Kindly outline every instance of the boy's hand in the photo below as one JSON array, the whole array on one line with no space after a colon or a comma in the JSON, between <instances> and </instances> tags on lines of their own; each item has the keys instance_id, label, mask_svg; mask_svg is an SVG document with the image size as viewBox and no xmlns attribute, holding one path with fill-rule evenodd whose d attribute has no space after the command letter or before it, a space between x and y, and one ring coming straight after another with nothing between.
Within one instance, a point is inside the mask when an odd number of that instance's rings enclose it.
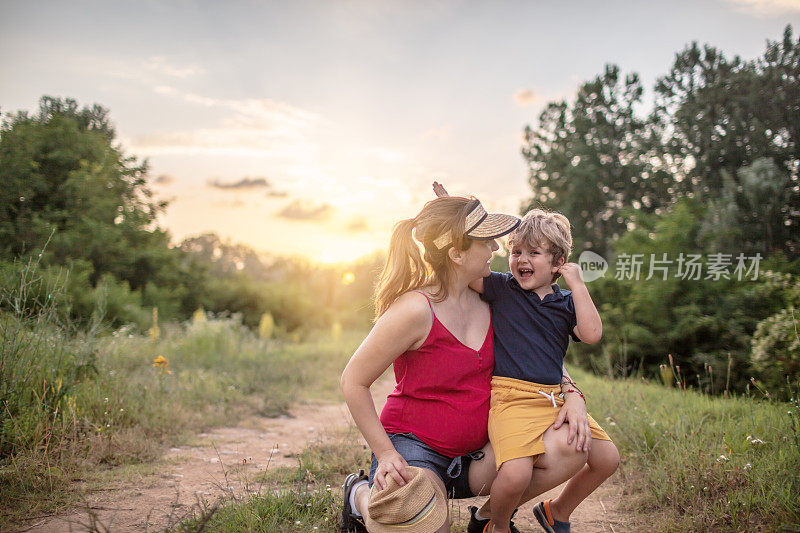
<instances>
[{"instance_id":1,"label":"boy's hand","mask_svg":"<svg viewBox=\"0 0 800 533\"><path fill-rule=\"evenodd\" d=\"M582 276L582 271L580 266L576 263L566 263L559 268L558 272L563 276L568 288L572 289L572 288L584 283Z\"/></svg>"},{"instance_id":2,"label":"boy's hand","mask_svg":"<svg viewBox=\"0 0 800 533\"><path fill-rule=\"evenodd\" d=\"M570 445L575 440L577 451L583 451L588 452L591 447L591 433L585 401L578 395L574 393L570 394L566 394L564 403L559 412L553 426L556 430L567 422L569 430L567 442Z\"/></svg>"},{"instance_id":3,"label":"boy's hand","mask_svg":"<svg viewBox=\"0 0 800 533\"><path fill-rule=\"evenodd\" d=\"M437 197L448 197L449 195L444 186L439 183L435 180L433 183L433 189Z\"/></svg>"}]
</instances>

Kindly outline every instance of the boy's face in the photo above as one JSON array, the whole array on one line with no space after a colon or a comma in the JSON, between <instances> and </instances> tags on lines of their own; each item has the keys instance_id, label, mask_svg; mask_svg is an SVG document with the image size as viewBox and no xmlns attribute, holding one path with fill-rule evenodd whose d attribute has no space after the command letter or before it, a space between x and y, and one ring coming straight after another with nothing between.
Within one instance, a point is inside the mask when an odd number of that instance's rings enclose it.
<instances>
[{"instance_id":1,"label":"boy's face","mask_svg":"<svg viewBox=\"0 0 800 533\"><path fill-rule=\"evenodd\" d=\"M509 262L511 273L524 290L533 290L551 286L554 274L558 271L559 266L553 264L553 256L546 243L535 245L528 243L512 243Z\"/></svg>"}]
</instances>

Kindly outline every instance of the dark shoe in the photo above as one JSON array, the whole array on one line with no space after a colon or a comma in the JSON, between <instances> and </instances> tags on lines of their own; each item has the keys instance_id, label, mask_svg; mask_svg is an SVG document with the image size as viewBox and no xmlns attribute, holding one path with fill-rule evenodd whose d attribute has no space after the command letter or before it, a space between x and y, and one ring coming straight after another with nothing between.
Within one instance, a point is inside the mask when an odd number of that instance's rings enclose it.
<instances>
[{"instance_id":1,"label":"dark shoe","mask_svg":"<svg viewBox=\"0 0 800 533\"><path fill-rule=\"evenodd\" d=\"M475 506L471 506L467 509L469 509L471 517L467 528L467 533L482 533L486 525L489 521L489 519L479 520L474 516L478 508Z\"/></svg>"},{"instance_id":2,"label":"dark shoe","mask_svg":"<svg viewBox=\"0 0 800 533\"><path fill-rule=\"evenodd\" d=\"M533 513L539 523L547 533L570 533L570 522L562 522L554 519L550 510L550 502L553 500L546 500L536 505L533 510Z\"/></svg>"},{"instance_id":3,"label":"dark shoe","mask_svg":"<svg viewBox=\"0 0 800 533\"><path fill-rule=\"evenodd\" d=\"M479 520L474 516L478 509L476 506L470 506L469 509L471 516L467 529L467 533L482 533L490 521L490 519ZM510 533L520 533L514 524L513 520L511 520L509 529ZM512 517L516 514L517 510L512 513Z\"/></svg>"},{"instance_id":4,"label":"dark shoe","mask_svg":"<svg viewBox=\"0 0 800 533\"><path fill-rule=\"evenodd\" d=\"M352 489L355 484L363 480L369 480L363 469L357 474L349 474L345 480L343 486L343 503L340 524L340 533L368 533L361 517L353 516L349 501Z\"/></svg>"}]
</instances>

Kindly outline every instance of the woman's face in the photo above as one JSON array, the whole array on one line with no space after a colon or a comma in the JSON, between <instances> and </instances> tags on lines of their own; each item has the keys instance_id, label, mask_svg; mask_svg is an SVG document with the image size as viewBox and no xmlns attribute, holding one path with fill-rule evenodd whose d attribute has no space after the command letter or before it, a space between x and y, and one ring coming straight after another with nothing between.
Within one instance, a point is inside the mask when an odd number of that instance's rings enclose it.
<instances>
[{"instance_id":1,"label":"woman's face","mask_svg":"<svg viewBox=\"0 0 800 533\"><path fill-rule=\"evenodd\" d=\"M472 239L470 248L465 253L466 258L464 265L470 273L474 273L476 279L480 277L488 276L490 272L490 264L493 253L500 248L495 239L485 240L478 240Z\"/></svg>"}]
</instances>

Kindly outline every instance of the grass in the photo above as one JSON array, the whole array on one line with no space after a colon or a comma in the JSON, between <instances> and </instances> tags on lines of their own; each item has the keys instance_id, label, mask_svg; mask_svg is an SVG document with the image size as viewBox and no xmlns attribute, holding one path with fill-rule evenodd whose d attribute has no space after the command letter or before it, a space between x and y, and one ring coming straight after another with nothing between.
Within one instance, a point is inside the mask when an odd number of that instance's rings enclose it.
<instances>
[{"instance_id":1,"label":"grass","mask_svg":"<svg viewBox=\"0 0 800 533\"><path fill-rule=\"evenodd\" d=\"M334 398L339 374L362 335L348 333L333 341L328 334L297 343L260 339L233 318L206 319L187 324L162 326L158 339L123 329L107 334L69 332L50 317L21 317L6 313L0 316L0 398L3 407L0 417L0 529L27 517L48 515L79 503L81 496L77 481L94 485L107 469L150 463L159 457L165 447L182 444L212 426L229 425L249 415L276 416L285 412L297 400ZM161 356L169 363L154 367L156 357Z\"/></svg>"},{"instance_id":2,"label":"grass","mask_svg":"<svg viewBox=\"0 0 800 533\"><path fill-rule=\"evenodd\" d=\"M631 515L636 531L800 531L800 450L796 422L799 412L796 403L788 404L751 397L722 398L635 380L610 381L576 370L571 372L586 393L592 414L613 438L622 453L623 509ZM256 495L232 501L209 517L209 531L335 531L336 512L342 503L338 485L347 473L368 466L367 453L351 433L310 444L298 457L299 467L278 469L260 474L265 490ZM306 500L317 513L297 515L296 506ZM195 518L174 531L194 531L200 519ZM316 507L322 497L330 506Z\"/></svg>"},{"instance_id":3,"label":"grass","mask_svg":"<svg viewBox=\"0 0 800 533\"><path fill-rule=\"evenodd\" d=\"M241 493L228 492L220 506L203 505L198 508L195 516L178 524L169 530L175 533L197 533L201 531L228 532L232 533L245 531L280 532L338 531L338 523L341 500L339 485L344 477L359 465L368 464L369 451L359 443L357 430L350 428L345 431L329 434L308 445L297 455L298 466L272 468L261 472L251 479L245 479Z\"/></svg>"},{"instance_id":4,"label":"grass","mask_svg":"<svg viewBox=\"0 0 800 533\"><path fill-rule=\"evenodd\" d=\"M589 401L589 410L607 431L621 451L626 506L642 529L664 531L712 530L717 531L800 531L800 437L796 423L799 412L797 404L766 401L753 397L722 398L635 380L611 381L575 372Z\"/></svg>"},{"instance_id":5,"label":"grass","mask_svg":"<svg viewBox=\"0 0 800 533\"><path fill-rule=\"evenodd\" d=\"M3 304L14 311L0 313L0 530L25 519L55 512L81 501L79 481L90 487L103 483L111 469L134 477L161 456L164 447L186 443L211 426L228 425L252 414L271 416L284 413L293 402L305 399L338 400L337 377L362 335L321 334L300 344L260 339L233 318L199 318L191 323L162 325L161 335L146 336L124 329L105 334L95 326L84 332L71 331L44 299L33 312L15 308L13 297ZM625 505L639 529L661 531L800 531L800 410L797 391L789 404L766 399L766 394L725 398L633 380L608 381L575 370L574 374L589 399L589 410L615 440L623 456L621 471ZM345 473L367 466L367 453L352 432L311 443L298 457L300 467L263 472L257 480L256 494L229 495L225 506L206 509L195 518L177 525L178 531L292 531L333 530L339 504L337 487Z\"/></svg>"}]
</instances>

